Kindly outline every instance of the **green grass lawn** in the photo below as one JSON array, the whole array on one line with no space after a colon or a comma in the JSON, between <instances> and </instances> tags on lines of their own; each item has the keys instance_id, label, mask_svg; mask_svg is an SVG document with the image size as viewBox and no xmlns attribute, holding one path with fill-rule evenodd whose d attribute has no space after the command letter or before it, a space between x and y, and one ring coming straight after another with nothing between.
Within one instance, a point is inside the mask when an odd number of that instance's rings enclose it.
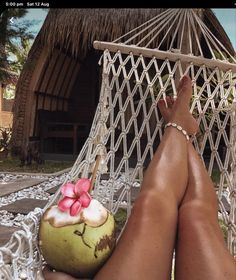
<instances>
[{"instance_id":1,"label":"green grass lawn","mask_svg":"<svg viewBox=\"0 0 236 280\"><path fill-rule=\"evenodd\" d=\"M60 171L66 168L72 167L72 166L74 162L68 161L60 161L62 162L56 161L45 161L44 164L37 164L34 162L30 165L28 165L20 166L20 160L13 158L9 158L5 159L0 159L0 172L19 172L40 173L52 173Z\"/></svg>"},{"instance_id":2,"label":"green grass lawn","mask_svg":"<svg viewBox=\"0 0 236 280\"><path fill-rule=\"evenodd\" d=\"M221 175L219 170L217 169L213 169L212 171L211 178L213 182L217 184L218 183L220 182L220 175Z\"/></svg>"}]
</instances>

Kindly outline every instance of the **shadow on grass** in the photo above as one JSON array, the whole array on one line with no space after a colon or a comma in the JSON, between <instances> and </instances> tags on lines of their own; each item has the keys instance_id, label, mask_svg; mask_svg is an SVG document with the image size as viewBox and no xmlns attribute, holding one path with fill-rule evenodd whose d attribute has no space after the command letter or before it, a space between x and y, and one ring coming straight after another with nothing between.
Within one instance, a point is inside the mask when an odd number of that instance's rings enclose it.
<instances>
[{"instance_id":1,"label":"shadow on grass","mask_svg":"<svg viewBox=\"0 0 236 280\"><path fill-rule=\"evenodd\" d=\"M72 166L74 162L68 161L51 161L47 160L42 164L38 164L34 162L30 165L28 165L20 166L20 160L13 158L8 158L6 159L1 159L0 162L0 172L4 173L5 172L19 172L40 173L52 173L60 171L67 168L72 167Z\"/></svg>"}]
</instances>

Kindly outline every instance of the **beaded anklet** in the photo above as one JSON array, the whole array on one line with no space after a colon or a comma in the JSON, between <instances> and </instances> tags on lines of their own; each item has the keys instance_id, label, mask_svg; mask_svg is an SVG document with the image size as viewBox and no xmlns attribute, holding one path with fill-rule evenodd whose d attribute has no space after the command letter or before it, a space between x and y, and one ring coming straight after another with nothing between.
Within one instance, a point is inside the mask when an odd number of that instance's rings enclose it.
<instances>
[{"instance_id":1,"label":"beaded anklet","mask_svg":"<svg viewBox=\"0 0 236 280\"><path fill-rule=\"evenodd\" d=\"M181 132L182 132L185 137L186 137L187 141L189 141L189 136L186 131L187 130L184 130L181 126L176 124L177 123L170 122L166 124L165 127L166 128L171 126L172 127L176 128Z\"/></svg>"}]
</instances>

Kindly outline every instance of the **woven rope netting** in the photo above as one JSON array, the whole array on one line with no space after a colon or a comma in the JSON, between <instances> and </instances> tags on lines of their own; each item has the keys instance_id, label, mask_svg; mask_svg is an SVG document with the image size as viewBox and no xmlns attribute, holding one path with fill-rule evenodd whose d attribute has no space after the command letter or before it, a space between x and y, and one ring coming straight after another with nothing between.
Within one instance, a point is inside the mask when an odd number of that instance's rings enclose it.
<instances>
[{"instance_id":1,"label":"woven rope netting","mask_svg":"<svg viewBox=\"0 0 236 280\"><path fill-rule=\"evenodd\" d=\"M143 178L143 172L152 158L163 134L163 120L158 110L157 105L158 100L169 95L177 96L176 88L179 78L186 73L192 78L193 96L191 104L191 111L198 121L199 125L199 133L193 136L191 140L202 159L214 183L219 203L219 217L227 228L227 242L228 248L232 255L236 257L236 105L236 61L220 42L205 25L196 11L192 9L169 9L141 26L110 43L106 42L94 42L95 48L104 50L102 58L103 64L103 72L100 99L89 136L68 176L67 181L82 177L89 177L98 154L101 158L100 166L97 173L94 191L93 195L103 203L115 214L119 207L126 207L129 215L132 204L132 193L134 189L138 190ZM40 270L41 260L37 242L37 235L38 223L44 210L36 209L27 218L22 225L22 230L15 233L5 247L0 248L0 273L4 279L37 279L36 273ZM59 190L46 207L55 203L60 196ZM154 42L158 42L155 48L149 48ZM225 200L230 207L226 207ZM29 278L22 278L25 274Z\"/></svg>"}]
</instances>

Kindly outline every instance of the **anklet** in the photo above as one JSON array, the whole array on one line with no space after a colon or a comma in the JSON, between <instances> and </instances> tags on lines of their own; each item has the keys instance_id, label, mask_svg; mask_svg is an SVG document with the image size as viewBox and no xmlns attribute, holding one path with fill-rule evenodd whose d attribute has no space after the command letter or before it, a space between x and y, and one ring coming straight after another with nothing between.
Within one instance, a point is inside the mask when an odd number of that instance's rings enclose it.
<instances>
[{"instance_id":1,"label":"anklet","mask_svg":"<svg viewBox=\"0 0 236 280\"><path fill-rule=\"evenodd\" d=\"M189 137L186 131L187 130L184 130L181 126L176 124L177 123L170 122L166 124L165 127L166 128L171 126L178 129L179 131L183 133L187 140L188 141L189 141Z\"/></svg>"}]
</instances>

